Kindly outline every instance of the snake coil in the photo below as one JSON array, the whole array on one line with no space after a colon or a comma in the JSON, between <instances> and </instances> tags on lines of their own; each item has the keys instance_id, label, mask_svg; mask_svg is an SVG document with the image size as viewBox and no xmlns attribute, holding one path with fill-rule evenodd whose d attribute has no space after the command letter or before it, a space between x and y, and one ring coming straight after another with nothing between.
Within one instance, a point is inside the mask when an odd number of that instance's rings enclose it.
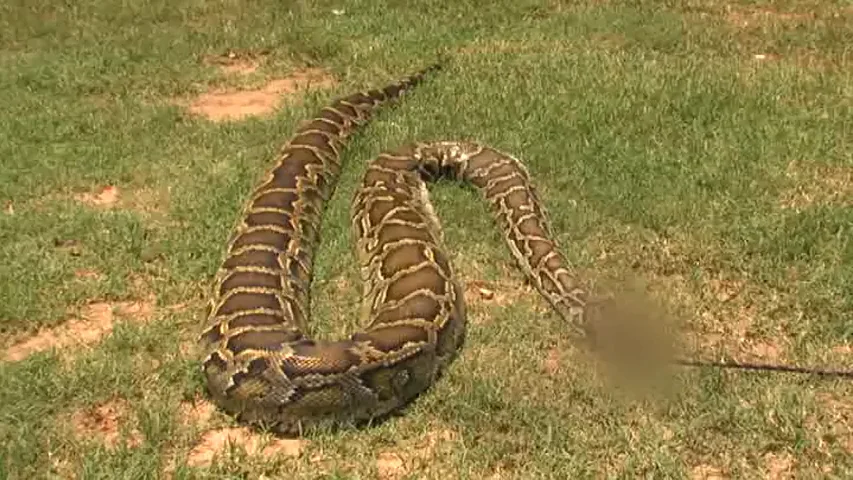
<instances>
[{"instance_id":1,"label":"snake coil","mask_svg":"<svg viewBox=\"0 0 853 480\"><path fill-rule=\"evenodd\" d=\"M203 366L212 398L225 410L250 423L262 425L284 434L320 425L360 422L385 415L404 405L429 387L458 350L465 336L465 303L442 244L439 223L427 195L425 183L443 176L470 183L478 189L488 204L520 269L557 312L583 335L585 327L586 295L570 272L550 233L545 211L522 163L507 154L472 142L416 143L385 152L370 164L352 204L352 225L364 288L364 302L360 314L364 329L341 341L315 341L305 336L313 262L324 205L333 193L341 168L340 152L353 130L366 122L379 106L402 95L423 80L437 64L392 85L338 99L300 127L284 147L265 181L255 190L228 245L227 255L216 277L208 323L200 338L207 351Z\"/></svg>"}]
</instances>

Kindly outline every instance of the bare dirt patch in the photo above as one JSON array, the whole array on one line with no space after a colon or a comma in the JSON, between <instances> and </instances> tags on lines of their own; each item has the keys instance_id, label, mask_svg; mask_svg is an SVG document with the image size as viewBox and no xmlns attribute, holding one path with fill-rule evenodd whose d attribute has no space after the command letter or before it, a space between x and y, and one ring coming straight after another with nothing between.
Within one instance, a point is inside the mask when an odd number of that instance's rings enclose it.
<instances>
[{"instance_id":1,"label":"bare dirt patch","mask_svg":"<svg viewBox=\"0 0 853 480\"><path fill-rule=\"evenodd\" d=\"M691 480L726 480L728 477L724 475L721 469L710 465L702 464L694 467L691 470L690 476Z\"/></svg>"},{"instance_id":2,"label":"bare dirt patch","mask_svg":"<svg viewBox=\"0 0 853 480\"><path fill-rule=\"evenodd\" d=\"M103 274L95 270L83 268L75 270L73 274L75 278L83 280L89 280L98 281L103 279Z\"/></svg>"},{"instance_id":3,"label":"bare dirt patch","mask_svg":"<svg viewBox=\"0 0 853 480\"><path fill-rule=\"evenodd\" d=\"M230 448L240 448L249 456L260 456L267 458L276 456L295 457L301 455L308 442L301 439L292 439L276 438L260 435L244 427L235 427L208 431L190 452L187 458L187 465L194 467L201 467L211 465L217 457L228 454Z\"/></svg>"},{"instance_id":4,"label":"bare dirt patch","mask_svg":"<svg viewBox=\"0 0 853 480\"><path fill-rule=\"evenodd\" d=\"M52 452L48 452L49 466L49 471L50 478L57 478L73 480L79 478L76 473L74 466L70 460L61 455L56 454Z\"/></svg>"},{"instance_id":5,"label":"bare dirt patch","mask_svg":"<svg viewBox=\"0 0 853 480\"><path fill-rule=\"evenodd\" d=\"M399 454L392 452L383 452L378 455L375 463L378 475L380 479L384 479L401 478L407 474L405 462Z\"/></svg>"},{"instance_id":6,"label":"bare dirt patch","mask_svg":"<svg viewBox=\"0 0 853 480\"><path fill-rule=\"evenodd\" d=\"M491 470L491 472L487 478L487 480L502 480L506 478L512 478L512 468L506 464L502 462L498 462Z\"/></svg>"},{"instance_id":7,"label":"bare dirt patch","mask_svg":"<svg viewBox=\"0 0 853 480\"><path fill-rule=\"evenodd\" d=\"M120 191L118 187L110 185L102 187L94 192L86 192L75 195L75 199L80 202L89 206L101 208L112 208L118 201L120 197Z\"/></svg>"},{"instance_id":8,"label":"bare dirt patch","mask_svg":"<svg viewBox=\"0 0 853 480\"><path fill-rule=\"evenodd\" d=\"M168 210L169 194L167 190L157 190L149 188L127 189L112 185L107 185L90 192L83 192L72 195L74 200L91 208L107 210L114 209L127 209L149 217L157 217L164 216Z\"/></svg>"},{"instance_id":9,"label":"bare dirt patch","mask_svg":"<svg viewBox=\"0 0 853 480\"><path fill-rule=\"evenodd\" d=\"M453 448L454 443L458 442L458 435L452 430L445 428L439 428L428 431L425 435L408 445L401 446L396 451L390 450L383 451L378 454L375 461L377 476L380 480L393 480L412 477L413 475L418 478L448 478L449 472L435 471L435 468L441 469L438 463L433 461L436 457L444 454Z\"/></svg>"},{"instance_id":10,"label":"bare dirt patch","mask_svg":"<svg viewBox=\"0 0 853 480\"><path fill-rule=\"evenodd\" d=\"M840 354L844 354L848 355L853 354L853 346L849 345L850 344L846 344L844 345L840 345L836 347L833 348L833 352Z\"/></svg>"},{"instance_id":11,"label":"bare dirt patch","mask_svg":"<svg viewBox=\"0 0 853 480\"><path fill-rule=\"evenodd\" d=\"M285 97L292 96L309 89L328 88L335 83L333 78L327 73L320 69L306 69L295 72L288 77L272 80L258 89L233 91L215 91L203 94L191 102L188 106L188 110L193 114L205 117L214 121L238 120L250 116L259 116L271 113L280 106Z\"/></svg>"},{"instance_id":12,"label":"bare dirt patch","mask_svg":"<svg viewBox=\"0 0 853 480\"><path fill-rule=\"evenodd\" d=\"M211 419L216 411L216 406L212 403L202 397L197 397L189 401L182 402L179 408L180 418L185 425L205 426L209 424Z\"/></svg>"},{"instance_id":13,"label":"bare dirt patch","mask_svg":"<svg viewBox=\"0 0 853 480\"><path fill-rule=\"evenodd\" d=\"M791 162L786 169L786 174L794 185L783 193L778 201L781 208L799 211L816 206L827 205L846 206L853 205L853 168L840 166L814 165L807 165L800 162Z\"/></svg>"},{"instance_id":14,"label":"bare dirt patch","mask_svg":"<svg viewBox=\"0 0 853 480\"><path fill-rule=\"evenodd\" d=\"M149 298L144 300L113 303L100 302L90 304L84 307L78 318L73 318L53 328L43 329L34 335L20 340L4 350L0 356L0 360L9 362L20 361L36 353L52 349L64 349L89 345L95 342L112 331L116 316L122 317L135 321L146 321L152 314L154 307L154 298Z\"/></svg>"},{"instance_id":15,"label":"bare dirt patch","mask_svg":"<svg viewBox=\"0 0 853 480\"><path fill-rule=\"evenodd\" d=\"M583 382L593 388L605 387L608 381L616 378L607 376L600 363L601 359L588 349L582 348L574 340L568 341L558 338L549 346L544 348L539 357L539 370L543 376L542 380L553 381L555 385L559 385L569 377L571 382L579 382L578 374L583 376ZM505 362L506 352L494 347L490 347L494 352L490 354L493 364ZM528 392L519 390L518 395L527 396Z\"/></svg>"},{"instance_id":16,"label":"bare dirt patch","mask_svg":"<svg viewBox=\"0 0 853 480\"><path fill-rule=\"evenodd\" d=\"M547 352L543 361L542 362L542 370L550 376L556 375L560 371L561 363L561 359L562 355L560 350L556 348L550 348Z\"/></svg>"},{"instance_id":17,"label":"bare dirt patch","mask_svg":"<svg viewBox=\"0 0 853 480\"><path fill-rule=\"evenodd\" d=\"M82 440L96 439L109 448L115 448L123 438L129 447L135 447L141 444L143 436L136 428L127 426L133 421L130 407L124 399L115 398L98 405L74 412L71 416L71 424L77 437Z\"/></svg>"},{"instance_id":18,"label":"bare dirt patch","mask_svg":"<svg viewBox=\"0 0 853 480\"><path fill-rule=\"evenodd\" d=\"M792 470L795 464L794 458L789 453L769 453L764 456L764 468L765 478L769 480L780 480L794 478Z\"/></svg>"}]
</instances>

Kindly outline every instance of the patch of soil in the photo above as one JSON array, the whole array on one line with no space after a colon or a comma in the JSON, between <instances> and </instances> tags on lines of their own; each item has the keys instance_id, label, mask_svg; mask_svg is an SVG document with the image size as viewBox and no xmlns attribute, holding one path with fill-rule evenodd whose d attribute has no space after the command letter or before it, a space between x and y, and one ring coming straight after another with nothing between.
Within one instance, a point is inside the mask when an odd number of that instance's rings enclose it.
<instances>
[{"instance_id":1,"label":"patch of soil","mask_svg":"<svg viewBox=\"0 0 853 480\"><path fill-rule=\"evenodd\" d=\"M584 381L590 381L589 385L603 386L608 377L604 375L597 362L601 360L584 348L579 348L579 344L572 341L567 342L557 337L553 342L549 342L549 346L544 349L539 358L539 370L546 377L556 382L562 382L568 374L572 377L572 381L576 380L575 374L582 372L584 377ZM505 362L506 352L494 347L489 347L495 352L488 352L486 358L491 358L493 362ZM526 391L520 393L526 396Z\"/></svg>"},{"instance_id":2,"label":"patch of soil","mask_svg":"<svg viewBox=\"0 0 853 480\"><path fill-rule=\"evenodd\" d=\"M295 457L301 455L308 442L301 439L267 438L256 433L245 427L235 427L208 431L190 452L187 458L187 465L194 467L201 467L210 465L219 456L228 454L229 449L234 447L243 449L248 456L261 456L265 458L277 456Z\"/></svg>"},{"instance_id":3,"label":"patch of soil","mask_svg":"<svg viewBox=\"0 0 853 480\"><path fill-rule=\"evenodd\" d=\"M149 298L145 300L113 303L100 302L87 305L83 310L79 318L74 318L52 328L43 329L34 335L19 341L4 350L0 356L0 360L10 362L20 361L36 353L52 349L61 349L92 344L112 331L116 315L127 318L133 321L146 321L152 314L154 307L154 298Z\"/></svg>"},{"instance_id":4,"label":"patch of soil","mask_svg":"<svg viewBox=\"0 0 853 480\"><path fill-rule=\"evenodd\" d=\"M284 98L312 88L328 88L334 84L333 78L327 73L320 69L306 69L294 73L288 77L272 80L262 87L254 90L226 91L216 91L203 94L197 98L187 107L192 114L203 116L214 121L238 120L250 116L258 116L271 113L280 106Z\"/></svg>"},{"instance_id":5,"label":"patch of soil","mask_svg":"<svg viewBox=\"0 0 853 480\"><path fill-rule=\"evenodd\" d=\"M201 397L197 397L192 400L182 402L179 408L181 421L186 425L191 425L204 426L208 424L216 411L216 406L209 401Z\"/></svg>"},{"instance_id":6,"label":"patch of soil","mask_svg":"<svg viewBox=\"0 0 853 480\"><path fill-rule=\"evenodd\" d=\"M730 478L723 474L722 470L716 467L710 465L702 464L703 465L698 465L691 469L690 476L691 480L724 480Z\"/></svg>"},{"instance_id":7,"label":"patch of soil","mask_svg":"<svg viewBox=\"0 0 853 480\"><path fill-rule=\"evenodd\" d=\"M777 60L780 58L779 55L774 54L762 53L757 53L752 55L754 60L759 62Z\"/></svg>"},{"instance_id":8,"label":"patch of soil","mask_svg":"<svg viewBox=\"0 0 853 480\"><path fill-rule=\"evenodd\" d=\"M104 209L126 208L149 217L164 217L168 209L169 192L146 188L125 190L113 185L102 187L92 192L77 193L73 196L74 200L91 208Z\"/></svg>"},{"instance_id":9,"label":"patch of soil","mask_svg":"<svg viewBox=\"0 0 853 480\"><path fill-rule=\"evenodd\" d=\"M832 348L832 353L836 354L840 356L853 356L853 346L847 344L839 345Z\"/></svg>"},{"instance_id":10,"label":"patch of soil","mask_svg":"<svg viewBox=\"0 0 853 480\"><path fill-rule=\"evenodd\" d=\"M749 352L750 356L767 361L777 362L782 361L785 357L784 353L787 349L782 340L777 340L775 341L750 341L746 343L746 351Z\"/></svg>"},{"instance_id":11,"label":"patch of soil","mask_svg":"<svg viewBox=\"0 0 853 480\"><path fill-rule=\"evenodd\" d=\"M502 462L498 462L496 466L492 468L491 474L487 477L487 480L502 480L506 478L511 478L511 473L512 469Z\"/></svg>"},{"instance_id":12,"label":"patch of soil","mask_svg":"<svg viewBox=\"0 0 853 480\"><path fill-rule=\"evenodd\" d=\"M764 457L764 466L765 478L769 480L781 480L794 478L792 471L795 463L794 459L789 453L767 453Z\"/></svg>"},{"instance_id":13,"label":"patch of soil","mask_svg":"<svg viewBox=\"0 0 853 480\"><path fill-rule=\"evenodd\" d=\"M545 358L542 362L542 368L548 376L553 376L557 374L560 370L561 360L561 351L556 348L552 348L547 351Z\"/></svg>"},{"instance_id":14,"label":"patch of soil","mask_svg":"<svg viewBox=\"0 0 853 480\"><path fill-rule=\"evenodd\" d=\"M74 277L78 279L98 281L102 279L103 275L99 272L95 270L83 268L74 270Z\"/></svg>"},{"instance_id":15,"label":"patch of soil","mask_svg":"<svg viewBox=\"0 0 853 480\"><path fill-rule=\"evenodd\" d=\"M132 416L127 402L119 398L115 398L90 408L77 411L71 415L71 424L77 437L82 440L95 438L109 448L115 448L122 438L122 426L130 421ZM143 438L141 433L136 428L131 428L127 433L125 439L129 447L135 447L141 444Z\"/></svg>"},{"instance_id":16,"label":"patch of soil","mask_svg":"<svg viewBox=\"0 0 853 480\"><path fill-rule=\"evenodd\" d=\"M396 451L387 450L379 453L376 458L375 465L377 472L377 477L381 480L394 480L402 478L410 478L416 473L421 474L437 465L433 460L452 448L454 443L458 442L458 435L452 430L445 428L438 428L430 431L411 445L402 446ZM450 472L432 472L436 478L448 478Z\"/></svg>"},{"instance_id":17,"label":"patch of soil","mask_svg":"<svg viewBox=\"0 0 853 480\"><path fill-rule=\"evenodd\" d=\"M63 456L55 454L52 452L48 452L50 478L59 478L72 480L76 480L78 477L71 461Z\"/></svg>"},{"instance_id":18,"label":"patch of soil","mask_svg":"<svg viewBox=\"0 0 853 480\"><path fill-rule=\"evenodd\" d=\"M120 195L119 187L113 186L104 186L96 192L81 193L74 196L76 200L82 203L93 207L106 208L111 208L118 202Z\"/></svg>"},{"instance_id":19,"label":"patch of soil","mask_svg":"<svg viewBox=\"0 0 853 480\"><path fill-rule=\"evenodd\" d=\"M399 454L391 452L382 452L377 457L375 464L379 479L392 479L405 477L407 473L404 460Z\"/></svg>"}]
</instances>

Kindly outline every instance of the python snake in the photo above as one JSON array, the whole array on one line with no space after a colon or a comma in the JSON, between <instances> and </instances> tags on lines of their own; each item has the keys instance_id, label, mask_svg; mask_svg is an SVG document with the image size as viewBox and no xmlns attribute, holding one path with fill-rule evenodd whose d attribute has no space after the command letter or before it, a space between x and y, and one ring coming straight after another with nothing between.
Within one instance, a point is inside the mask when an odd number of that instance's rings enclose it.
<instances>
[{"instance_id":1,"label":"python snake","mask_svg":"<svg viewBox=\"0 0 853 480\"><path fill-rule=\"evenodd\" d=\"M316 341L306 337L313 261L325 202L332 196L341 167L340 151L355 128L365 123L378 106L398 97L422 81L438 64L388 87L342 97L320 111L319 116L303 124L285 146L267 178L254 192L230 241L225 259L217 274L206 327L200 338L207 354L202 365L212 398L225 410L243 421L288 434L319 426L361 422L383 416L405 405L431 385L459 348L465 336L465 306L462 290L455 278L442 244L440 225L428 198L425 183L443 176L471 183L482 192L519 267L537 290L581 335L589 333L585 327L586 295L571 274L550 233L544 209L521 161L489 147L467 142L414 143L382 154L370 164L352 204L352 225L364 288L360 321L367 326L344 341Z\"/></svg>"}]
</instances>

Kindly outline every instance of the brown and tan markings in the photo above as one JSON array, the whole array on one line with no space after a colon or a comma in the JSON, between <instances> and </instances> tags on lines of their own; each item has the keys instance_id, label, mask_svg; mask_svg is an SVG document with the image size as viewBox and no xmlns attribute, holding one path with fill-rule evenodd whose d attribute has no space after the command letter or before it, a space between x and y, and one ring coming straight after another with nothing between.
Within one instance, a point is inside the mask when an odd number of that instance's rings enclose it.
<instances>
[{"instance_id":1,"label":"brown and tan markings","mask_svg":"<svg viewBox=\"0 0 853 480\"><path fill-rule=\"evenodd\" d=\"M607 322L610 313L591 304L552 237L544 208L523 164L511 156L486 146L468 142L413 143L379 155L369 166L352 204L352 223L363 284L363 301L359 320L366 328L341 341L316 341L306 337L313 263L324 204L333 192L341 166L340 152L354 128L367 121L375 108L419 83L432 67L397 84L339 99L301 126L284 148L275 166L252 196L232 239L215 282L207 327L200 337L206 352L203 364L209 391L215 402L244 421L290 434L319 426L358 423L386 415L403 406L429 387L452 359L465 337L466 308L461 287L457 282L442 243L440 225L428 196L426 183L444 177L470 183L482 193L520 270L574 332L594 348L620 354L625 342L609 345L611 339L637 338L620 332L620 323ZM694 365L692 361L676 360L681 364Z\"/></svg>"}]
</instances>

